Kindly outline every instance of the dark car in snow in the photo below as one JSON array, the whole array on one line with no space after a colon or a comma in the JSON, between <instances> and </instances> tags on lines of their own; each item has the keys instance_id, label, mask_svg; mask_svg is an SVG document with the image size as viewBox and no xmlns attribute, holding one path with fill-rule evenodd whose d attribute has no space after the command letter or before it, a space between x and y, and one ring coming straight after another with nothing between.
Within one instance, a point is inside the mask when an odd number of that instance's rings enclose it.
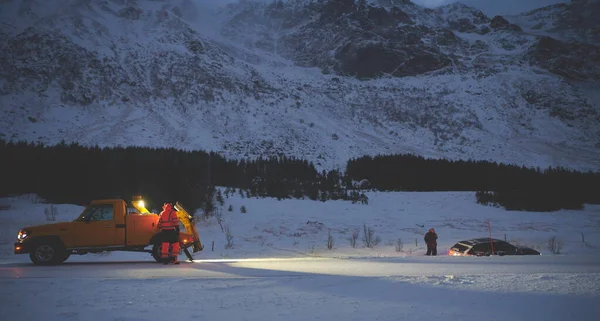
<instances>
[{"instance_id":1,"label":"dark car in snow","mask_svg":"<svg viewBox=\"0 0 600 321\"><path fill-rule=\"evenodd\" d=\"M505 241L497 239L483 238L478 238L460 241L450 248L448 255L453 256L489 256L493 254L501 256L506 255L542 255L539 251L528 247L520 246L516 246Z\"/></svg>"}]
</instances>

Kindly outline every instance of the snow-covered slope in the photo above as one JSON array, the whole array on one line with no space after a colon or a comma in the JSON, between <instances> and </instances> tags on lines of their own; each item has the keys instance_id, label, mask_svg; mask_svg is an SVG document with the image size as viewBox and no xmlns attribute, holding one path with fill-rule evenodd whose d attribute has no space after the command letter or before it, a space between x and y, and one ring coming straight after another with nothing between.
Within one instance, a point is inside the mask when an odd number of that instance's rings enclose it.
<instances>
[{"instance_id":1,"label":"snow-covered slope","mask_svg":"<svg viewBox=\"0 0 600 321\"><path fill-rule=\"evenodd\" d=\"M568 3L562 3L537 9L510 18L529 32L540 35L550 36L568 41L577 42L583 42L598 45L600 44L600 23L597 16L600 11L600 1L596 0L573 0Z\"/></svg>"},{"instance_id":2,"label":"snow-covered slope","mask_svg":"<svg viewBox=\"0 0 600 321\"><path fill-rule=\"evenodd\" d=\"M544 255L553 255L547 247L549 238L553 236L563 244L560 254L575 257L599 254L600 245L600 205L586 205L583 210L564 210L548 213L513 211L476 204L474 192L365 192L369 199L368 204L353 204L347 201L278 200L274 198L248 198L240 196L239 191L228 194L223 193L224 203L217 206L222 215L222 226L228 227L234 238L232 248L227 248L227 239L216 217L198 222L198 229L206 249L196 255L198 259L241 258L296 257L310 256L346 258L351 257L393 257L422 256L426 249L423 239L424 232L433 227L439 235L438 244L439 255L445 256L453 245L460 240L489 236L488 223L490 219L492 237L537 249ZM57 210L56 221L69 221L75 219L85 207L67 204L48 204L33 194L0 199L0 214L5 223L0 228L0 261L18 258L25 263L30 259L26 256L16 256L12 253L14 240L19 230L29 226L49 223L44 211L53 207ZM364 224L373 229L382 242L376 247L366 248L362 241ZM132 258L153 261L152 257L146 253L127 253ZM356 229L360 230L356 248L351 247L349 239ZM82 256L73 255L69 261L90 260L90 255ZM327 249L327 242L330 232L334 242L333 250ZM397 250L398 238L403 242L403 248ZM246 214L241 211L242 205L246 208ZM200 209L196 215L201 216Z\"/></svg>"},{"instance_id":3,"label":"snow-covered slope","mask_svg":"<svg viewBox=\"0 0 600 321\"><path fill-rule=\"evenodd\" d=\"M554 165L583 169L600 170L600 103L594 93L599 87L594 43L578 43L580 64L568 59L557 60L549 48L572 48L561 41L541 37L500 19L493 19L472 8L457 4L429 10L404 0L382 7L358 6L351 0L320 1L302 0L235 3L215 10L193 0L132 1L124 0L62 0L60 6L39 0L2 2L0 44L0 61L4 67L0 72L0 138L14 140L22 139L52 143L62 140L98 145L142 145L214 150L233 158L283 154L305 158L322 168L343 167L348 158L371 154L410 153L433 157L482 159L544 167Z\"/></svg>"}]
</instances>

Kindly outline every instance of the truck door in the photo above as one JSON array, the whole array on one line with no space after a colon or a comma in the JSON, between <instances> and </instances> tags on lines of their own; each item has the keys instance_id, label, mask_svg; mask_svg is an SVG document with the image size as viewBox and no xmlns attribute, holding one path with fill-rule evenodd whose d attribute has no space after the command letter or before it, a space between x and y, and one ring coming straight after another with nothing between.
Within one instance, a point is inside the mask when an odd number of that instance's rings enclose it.
<instances>
[{"instance_id":1,"label":"truck door","mask_svg":"<svg viewBox=\"0 0 600 321\"><path fill-rule=\"evenodd\" d=\"M116 239L116 226L114 218L115 212L112 204L92 204L86 208L86 209L75 222L75 234L74 247L93 247L114 246L119 245Z\"/></svg>"}]
</instances>

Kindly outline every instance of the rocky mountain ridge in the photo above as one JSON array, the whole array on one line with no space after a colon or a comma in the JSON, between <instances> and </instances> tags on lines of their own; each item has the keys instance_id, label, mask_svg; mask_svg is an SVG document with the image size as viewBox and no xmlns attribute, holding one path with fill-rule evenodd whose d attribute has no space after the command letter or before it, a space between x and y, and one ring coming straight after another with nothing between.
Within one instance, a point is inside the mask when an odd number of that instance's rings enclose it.
<instances>
[{"instance_id":1,"label":"rocky mountain ridge","mask_svg":"<svg viewBox=\"0 0 600 321\"><path fill-rule=\"evenodd\" d=\"M600 97L595 95L599 80L598 47L589 36L574 44L563 38L531 32L529 20L539 16L529 13L517 17L488 17L471 7L455 4L429 10L406 0L374 3L346 0L298 0L263 2L242 1L209 13L192 0L63 0L58 7L39 0L9 1L2 13L0 64L7 67L0 71L0 101L2 110L0 137L11 140L25 139L50 143L65 140L87 144L163 146L217 151L230 158L284 155L306 158L322 168L343 167L347 159L368 154L411 153L432 157L482 159L533 166L559 166L600 170ZM585 22L569 30L588 28Z\"/></svg>"}]
</instances>

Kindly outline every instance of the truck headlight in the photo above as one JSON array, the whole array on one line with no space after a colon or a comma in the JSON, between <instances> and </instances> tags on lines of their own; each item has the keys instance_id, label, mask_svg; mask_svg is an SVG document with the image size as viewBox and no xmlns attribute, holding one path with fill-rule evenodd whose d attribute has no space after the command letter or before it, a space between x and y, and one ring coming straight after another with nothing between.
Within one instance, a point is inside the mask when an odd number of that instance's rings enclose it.
<instances>
[{"instance_id":1,"label":"truck headlight","mask_svg":"<svg viewBox=\"0 0 600 321\"><path fill-rule=\"evenodd\" d=\"M25 230L20 230L17 236L18 241L19 240L23 240L27 238L30 234L29 231Z\"/></svg>"}]
</instances>

